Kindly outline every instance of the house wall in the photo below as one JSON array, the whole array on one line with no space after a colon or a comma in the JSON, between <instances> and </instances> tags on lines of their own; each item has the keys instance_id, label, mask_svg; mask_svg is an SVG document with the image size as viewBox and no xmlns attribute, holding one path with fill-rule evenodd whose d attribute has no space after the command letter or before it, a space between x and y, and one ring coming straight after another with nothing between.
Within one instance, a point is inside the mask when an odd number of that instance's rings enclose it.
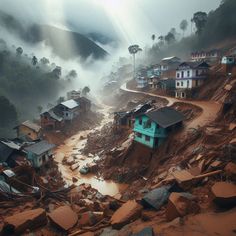
<instances>
[{"instance_id":1,"label":"house wall","mask_svg":"<svg viewBox=\"0 0 236 236\"><path fill-rule=\"evenodd\" d=\"M158 139L158 146L164 141L167 136L167 134L166 129L163 128L157 125L155 122L151 121L151 125L149 128L145 127L145 125L149 119L146 115L144 115L135 118L134 128L135 136L134 140L145 145L149 147L154 148L156 147L156 139ZM142 119L142 124L139 123L140 119Z\"/></svg>"},{"instance_id":2,"label":"house wall","mask_svg":"<svg viewBox=\"0 0 236 236\"><path fill-rule=\"evenodd\" d=\"M52 156L53 152L52 150L49 151L40 155L37 155L31 152L28 152L27 155L27 159L31 162L33 167L35 168L39 168L46 164L49 160L50 156Z\"/></svg>"},{"instance_id":3,"label":"house wall","mask_svg":"<svg viewBox=\"0 0 236 236\"><path fill-rule=\"evenodd\" d=\"M137 88L144 88L148 86L148 80L145 78L139 78L135 81L137 81Z\"/></svg>"},{"instance_id":4,"label":"house wall","mask_svg":"<svg viewBox=\"0 0 236 236\"><path fill-rule=\"evenodd\" d=\"M17 133L18 137L25 136L29 137L30 139L35 140L39 139L41 135L41 132L37 132L31 129L30 128L23 125L20 125L17 130Z\"/></svg>"}]
</instances>

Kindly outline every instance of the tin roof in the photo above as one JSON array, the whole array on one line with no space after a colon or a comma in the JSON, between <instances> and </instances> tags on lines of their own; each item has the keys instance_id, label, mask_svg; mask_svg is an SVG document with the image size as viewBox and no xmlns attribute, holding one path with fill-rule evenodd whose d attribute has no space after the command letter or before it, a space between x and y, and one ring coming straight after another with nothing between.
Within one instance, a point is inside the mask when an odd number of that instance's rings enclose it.
<instances>
[{"instance_id":1,"label":"tin roof","mask_svg":"<svg viewBox=\"0 0 236 236\"><path fill-rule=\"evenodd\" d=\"M51 144L46 141L47 140L43 140L41 141L36 143L25 148L25 150L33 153L37 155L40 155L54 148L56 146L53 144Z\"/></svg>"},{"instance_id":2,"label":"tin roof","mask_svg":"<svg viewBox=\"0 0 236 236\"><path fill-rule=\"evenodd\" d=\"M27 127L37 132L39 132L41 128L40 126L28 120L26 121L25 121L16 127L18 127L22 125Z\"/></svg>"},{"instance_id":3,"label":"tin roof","mask_svg":"<svg viewBox=\"0 0 236 236\"><path fill-rule=\"evenodd\" d=\"M178 123L184 120L184 118L183 114L179 112L172 108L168 107L163 107L163 108L145 113L146 117L147 116L153 121L160 125L161 127L166 128L173 125Z\"/></svg>"},{"instance_id":4,"label":"tin roof","mask_svg":"<svg viewBox=\"0 0 236 236\"><path fill-rule=\"evenodd\" d=\"M64 102L63 102L60 104L70 109L72 109L77 107L80 105L73 99L69 99L71 100L68 100Z\"/></svg>"}]
</instances>

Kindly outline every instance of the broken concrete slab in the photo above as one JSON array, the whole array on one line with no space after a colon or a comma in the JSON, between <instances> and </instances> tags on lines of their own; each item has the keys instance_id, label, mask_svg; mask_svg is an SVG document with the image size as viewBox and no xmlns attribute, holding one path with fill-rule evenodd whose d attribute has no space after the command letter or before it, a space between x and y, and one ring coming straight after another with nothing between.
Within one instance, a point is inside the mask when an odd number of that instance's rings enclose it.
<instances>
[{"instance_id":1,"label":"broken concrete slab","mask_svg":"<svg viewBox=\"0 0 236 236\"><path fill-rule=\"evenodd\" d=\"M132 236L154 236L154 232L152 227L147 227L138 232L131 235Z\"/></svg>"},{"instance_id":2,"label":"broken concrete slab","mask_svg":"<svg viewBox=\"0 0 236 236\"><path fill-rule=\"evenodd\" d=\"M61 229L65 231L67 231L75 226L78 220L78 215L72 210L70 206L62 206L60 207L59 207L53 211L51 212L53 213L48 214L49 218L53 224L54 224Z\"/></svg>"},{"instance_id":3,"label":"broken concrete slab","mask_svg":"<svg viewBox=\"0 0 236 236\"><path fill-rule=\"evenodd\" d=\"M82 213L80 218L78 222L79 225L82 226L91 226L95 224L104 218L104 216L103 212L96 212L89 211Z\"/></svg>"},{"instance_id":4,"label":"broken concrete slab","mask_svg":"<svg viewBox=\"0 0 236 236\"><path fill-rule=\"evenodd\" d=\"M186 190L192 186L194 179L195 176L191 174L188 170L182 170L180 171L176 171L172 173L173 176L177 182L182 188L186 189Z\"/></svg>"},{"instance_id":5,"label":"broken concrete slab","mask_svg":"<svg viewBox=\"0 0 236 236\"><path fill-rule=\"evenodd\" d=\"M37 208L39 209L25 211L20 213L18 213L4 219L3 235L18 235L22 233L27 229L31 229L29 230L35 229L46 224L47 224L47 219L45 210L41 208Z\"/></svg>"},{"instance_id":6,"label":"broken concrete slab","mask_svg":"<svg viewBox=\"0 0 236 236\"><path fill-rule=\"evenodd\" d=\"M157 188L151 191L145 195L142 199L142 205L145 207L149 208L151 207L157 209L155 210L159 210L167 201L170 194L169 190L171 189L171 186L169 185L165 186L163 186L159 188Z\"/></svg>"},{"instance_id":7,"label":"broken concrete slab","mask_svg":"<svg viewBox=\"0 0 236 236\"><path fill-rule=\"evenodd\" d=\"M171 194L168 201L166 212L166 217L168 221L172 221L174 219L178 217L182 217L186 215L194 213L195 214L199 212L200 210L200 208L196 202L196 197L189 193L181 192L183 193L179 193L173 192L175 193L171 193Z\"/></svg>"},{"instance_id":8,"label":"broken concrete slab","mask_svg":"<svg viewBox=\"0 0 236 236\"><path fill-rule=\"evenodd\" d=\"M120 229L125 225L135 220L140 217L141 213L143 207L134 200L130 200L125 203L117 210L115 212L112 216L111 219L111 224L114 229Z\"/></svg>"},{"instance_id":9,"label":"broken concrete slab","mask_svg":"<svg viewBox=\"0 0 236 236\"><path fill-rule=\"evenodd\" d=\"M231 183L225 182L216 182L211 188L211 190L214 196L214 202L218 205L222 207L232 207L236 205L236 185Z\"/></svg>"}]
</instances>

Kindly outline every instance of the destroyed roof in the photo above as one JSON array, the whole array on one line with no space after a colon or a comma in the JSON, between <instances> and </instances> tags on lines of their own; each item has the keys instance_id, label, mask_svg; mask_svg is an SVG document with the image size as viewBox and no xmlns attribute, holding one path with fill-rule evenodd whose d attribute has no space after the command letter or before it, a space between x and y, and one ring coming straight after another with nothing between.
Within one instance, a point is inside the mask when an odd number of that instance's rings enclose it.
<instances>
[{"instance_id":1,"label":"destroyed roof","mask_svg":"<svg viewBox=\"0 0 236 236\"><path fill-rule=\"evenodd\" d=\"M132 112L135 113L141 112L145 112L152 107L150 103L146 103L144 104L140 104L133 109Z\"/></svg>"},{"instance_id":2,"label":"destroyed roof","mask_svg":"<svg viewBox=\"0 0 236 236\"><path fill-rule=\"evenodd\" d=\"M41 128L40 126L28 120L15 127L16 128L22 125L27 127L35 131L35 132L39 132Z\"/></svg>"},{"instance_id":3,"label":"destroyed roof","mask_svg":"<svg viewBox=\"0 0 236 236\"><path fill-rule=\"evenodd\" d=\"M60 104L70 109L72 109L77 107L80 105L73 99L69 99L71 100L68 100L64 102L63 102Z\"/></svg>"},{"instance_id":4,"label":"destroyed roof","mask_svg":"<svg viewBox=\"0 0 236 236\"><path fill-rule=\"evenodd\" d=\"M178 123L184 120L184 118L183 114L179 112L172 108L168 107L163 107L163 108L145 113L146 117L147 116L153 121L160 125L161 127L166 128L173 125Z\"/></svg>"},{"instance_id":5,"label":"destroyed roof","mask_svg":"<svg viewBox=\"0 0 236 236\"><path fill-rule=\"evenodd\" d=\"M208 67L206 68L210 67L208 63L204 62L195 62L192 61L188 62L182 62L181 65L180 63L178 67L185 66L183 65L188 66L193 69L196 68L204 67L204 68Z\"/></svg>"},{"instance_id":6,"label":"destroyed roof","mask_svg":"<svg viewBox=\"0 0 236 236\"><path fill-rule=\"evenodd\" d=\"M25 148L25 150L33 153L37 155L40 155L54 148L56 146L53 144L51 144L46 141L47 140L43 140L41 141L36 143L32 145Z\"/></svg>"}]
</instances>

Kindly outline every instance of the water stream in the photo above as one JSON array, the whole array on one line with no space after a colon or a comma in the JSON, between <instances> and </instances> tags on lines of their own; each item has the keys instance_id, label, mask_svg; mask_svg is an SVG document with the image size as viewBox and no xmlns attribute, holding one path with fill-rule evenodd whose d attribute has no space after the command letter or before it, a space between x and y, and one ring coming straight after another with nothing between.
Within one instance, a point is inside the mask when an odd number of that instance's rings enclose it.
<instances>
[{"instance_id":1,"label":"water stream","mask_svg":"<svg viewBox=\"0 0 236 236\"><path fill-rule=\"evenodd\" d=\"M92 163L94 159L99 159L99 155L91 156L93 155L86 156L82 155L81 152L87 143L87 139L88 135L94 132L101 130L104 125L112 121L113 117L109 113L110 107L102 105L104 107L98 111L104 115L101 123L94 129L84 131L80 131L76 134L69 138L61 145L56 149L55 154L55 160L58 164L59 169L64 179L67 184L73 184L72 178L74 177L79 180L74 185L79 185L85 183L91 184L92 187L96 189L100 192L105 195L109 195L113 196L119 193L128 186L124 184L118 184L112 181L102 180L91 174L84 175L80 174L79 169L83 166L87 164ZM62 164L64 157L71 158L73 157L75 161L79 164L79 168L73 171L71 170L70 166Z\"/></svg>"}]
</instances>

